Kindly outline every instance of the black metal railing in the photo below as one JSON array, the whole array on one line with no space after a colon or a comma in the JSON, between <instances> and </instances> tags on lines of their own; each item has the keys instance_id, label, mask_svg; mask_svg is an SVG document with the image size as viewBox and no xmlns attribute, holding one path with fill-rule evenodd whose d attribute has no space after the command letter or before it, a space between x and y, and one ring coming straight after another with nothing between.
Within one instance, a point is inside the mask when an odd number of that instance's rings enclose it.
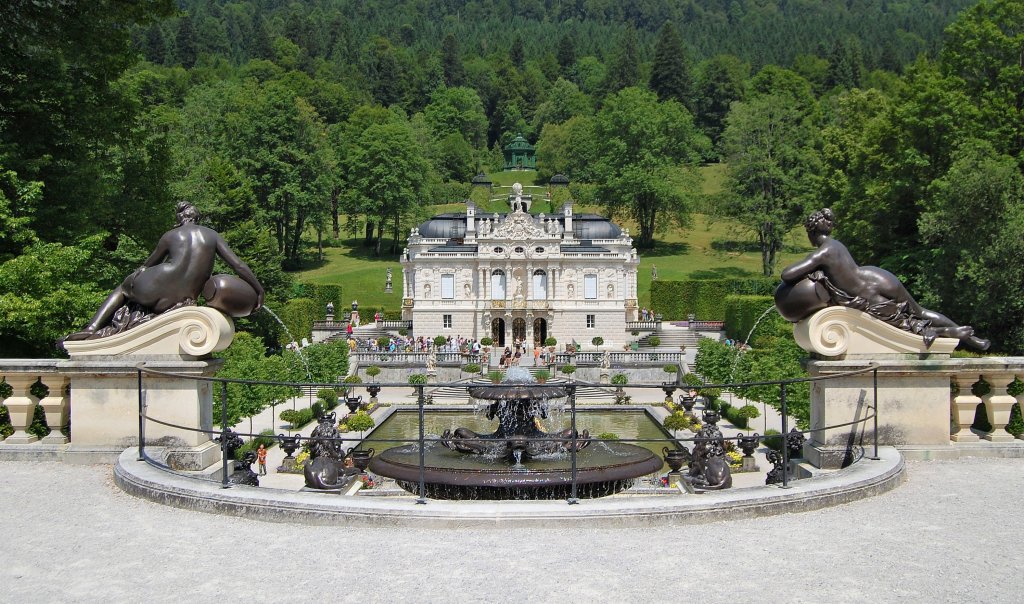
<instances>
[{"instance_id":1,"label":"black metal railing","mask_svg":"<svg viewBox=\"0 0 1024 604\"><path fill-rule=\"evenodd\" d=\"M221 485L230 488L228 445L229 435L252 438L260 437L280 441L282 436L235 432L228 428L228 385L233 383L256 386L278 386L291 387L309 392L324 388L370 388L413 388L416 394L418 417L418 437L414 439L353 437L315 438L340 443L343 447L346 442L356 441L356 445L377 442L417 444L419 448L419 467L418 504L427 504L425 476L425 446L431 442L441 442L443 438L428 438L425 434L425 389L442 387L467 388L476 385L459 382L428 384L389 383L353 384L262 381L189 375L162 371L140 365L137 369L139 428L138 460L157 465L161 464L145 454L145 435L146 421L176 429L219 437L222 454ZM731 390L762 386L780 386L779 411L782 423L781 439L782 473L781 488L789 488L790 455L786 440L791 434L806 434L873 422L873 455L865 457L872 460L879 460L877 392L878 364L861 369L822 376L772 381L693 385L676 382L657 384L629 384L630 388L663 390L669 400L676 389L697 390L712 389ZM789 417L787 399L788 388L794 384L825 381L870 373L873 381L871 414L849 422L815 428L811 430L789 430ZM220 385L221 430L205 429L175 424L151 417L146 412L144 375L212 382ZM557 385L566 390L570 417L571 488L567 503L578 503L578 472L577 461L578 447L576 394L579 387L607 388L606 384L573 381ZM719 439L699 436L683 438L672 436L664 438L618 438L617 443L666 443L673 444L711 442ZM552 437L531 437L527 439L535 442L564 441L564 438ZM292 435L285 437L300 442L315 440L310 436ZM521 384L489 384L489 387L521 387ZM443 439L449 442L471 441L476 439L452 438ZM739 440L741 436L722 437L726 441ZM592 442L603 442L600 438L589 437Z\"/></svg>"}]
</instances>

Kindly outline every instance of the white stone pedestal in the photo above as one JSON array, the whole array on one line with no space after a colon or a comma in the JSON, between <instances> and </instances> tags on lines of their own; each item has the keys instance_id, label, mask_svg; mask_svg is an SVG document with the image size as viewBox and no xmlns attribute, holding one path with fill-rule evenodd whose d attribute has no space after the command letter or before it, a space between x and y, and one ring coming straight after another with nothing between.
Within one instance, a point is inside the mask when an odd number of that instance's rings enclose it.
<instances>
[{"instance_id":1,"label":"white stone pedestal","mask_svg":"<svg viewBox=\"0 0 1024 604\"><path fill-rule=\"evenodd\" d=\"M188 378L214 375L222 361L172 361L162 360L143 362L139 358L119 359L69 361L61 367L71 379L71 411L72 433L69 451L121 450L138 444L139 426L139 412L138 366L190 377L163 376L144 373L142 382L146 416L155 420L196 429L213 430L213 390L210 382L193 380ZM207 433L167 426L148 420L144 427L146 444L171 448L167 463L177 469L202 469L220 460L220 452Z\"/></svg>"},{"instance_id":2,"label":"white stone pedestal","mask_svg":"<svg viewBox=\"0 0 1024 604\"><path fill-rule=\"evenodd\" d=\"M950 380L947 359L937 360L878 360L878 432L880 445L922 445L947 448L950 444ZM870 456L873 445L874 425L872 420L850 426L826 428L870 417L873 412L873 374L868 373L814 382L811 387L811 434L804 447L804 456L815 466L821 468L839 468L850 464L859 456L862 445ZM806 368L812 377L827 376L871 367L871 361L811 361Z\"/></svg>"}]
</instances>

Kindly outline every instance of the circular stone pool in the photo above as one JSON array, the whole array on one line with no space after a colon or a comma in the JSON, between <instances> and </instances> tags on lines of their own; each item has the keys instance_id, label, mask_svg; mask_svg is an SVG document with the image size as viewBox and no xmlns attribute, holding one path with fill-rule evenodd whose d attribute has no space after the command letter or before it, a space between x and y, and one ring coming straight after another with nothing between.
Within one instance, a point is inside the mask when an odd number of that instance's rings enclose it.
<instances>
[{"instance_id":1,"label":"circular stone pool","mask_svg":"<svg viewBox=\"0 0 1024 604\"><path fill-rule=\"evenodd\" d=\"M509 463L506 459L483 456L468 456L429 442L424 449L425 460L423 473L426 496L435 499L497 500L502 499L565 499L571 495L572 478L570 454L564 453L533 457L527 465ZM648 449L628 444L597 442L577 453L577 497L590 498L611 495L630 487L636 479L661 469L663 461ZM419 447L416 443L388 449L370 462L369 471L394 479L405 490L418 494L420 476Z\"/></svg>"}]
</instances>

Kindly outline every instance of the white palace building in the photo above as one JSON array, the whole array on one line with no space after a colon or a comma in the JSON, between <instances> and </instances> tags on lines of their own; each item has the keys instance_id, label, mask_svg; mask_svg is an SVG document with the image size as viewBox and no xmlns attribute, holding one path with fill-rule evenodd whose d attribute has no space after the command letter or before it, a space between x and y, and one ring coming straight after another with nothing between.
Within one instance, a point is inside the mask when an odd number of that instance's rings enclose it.
<instances>
[{"instance_id":1,"label":"white palace building","mask_svg":"<svg viewBox=\"0 0 1024 604\"><path fill-rule=\"evenodd\" d=\"M475 338L492 337L496 346L511 345L513 339L541 343L550 336L561 343L588 343L596 336L603 337L606 345L620 347L629 340L625 322L637 320L637 271L639 260L628 233L604 217L592 214L574 215L572 200L567 201L556 215L530 213L531 199L517 182L508 198L511 212L503 214L481 215L473 201L468 201L465 213L440 214L412 230L402 260L403 294L402 319L412 321L412 333L417 336L451 335ZM568 179L556 175L551 182L552 189L568 186ZM479 176L473 184L490 186Z\"/></svg>"}]
</instances>

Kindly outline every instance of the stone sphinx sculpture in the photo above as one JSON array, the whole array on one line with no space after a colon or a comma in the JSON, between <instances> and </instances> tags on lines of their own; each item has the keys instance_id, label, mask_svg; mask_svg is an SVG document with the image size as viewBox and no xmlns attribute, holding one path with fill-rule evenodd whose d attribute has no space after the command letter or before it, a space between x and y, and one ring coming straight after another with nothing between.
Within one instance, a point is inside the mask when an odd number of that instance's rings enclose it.
<instances>
[{"instance_id":1,"label":"stone sphinx sculpture","mask_svg":"<svg viewBox=\"0 0 1024 604\"><path fill-rule=\"evenodd\" d=\"M922 337L926 348L938 338L954 338L964 345L982 351L989 347L989 341L975 336L973 328L959 325L944 315L924 308L915 300L896 276L878 267L857 265L845 245L830 236L836 222L832 210L825 208L811 214L804 222L810 242L817 248L804 259L785 268L781 275L782 283L775 292L776 307L784 318L792 322L801 321L828 307L839 306L864 312L871 317L899 329Z\"/></svg>"},{"instance_id":2,"label":"stone sphinx sculpture","mask_svg":"<svg viewBox=\"0 0 1024 604\"><path fill-rule=\"evenodd\" d=\"M235 254L221 236L212 229L198 225L198 210L189 202L180 202L176 208L177 226L161 236L156 248L143 265L132 273L110 294L83 329L64 338L70 342L107 337L133 328L160 314L182 307L195 305L201 293L207 305L233 317L246 316L263 306L264 289L248 266ZM228 275L212 275L216 257L223 259L241 278Z\"/></svg>"}]
</instances>

